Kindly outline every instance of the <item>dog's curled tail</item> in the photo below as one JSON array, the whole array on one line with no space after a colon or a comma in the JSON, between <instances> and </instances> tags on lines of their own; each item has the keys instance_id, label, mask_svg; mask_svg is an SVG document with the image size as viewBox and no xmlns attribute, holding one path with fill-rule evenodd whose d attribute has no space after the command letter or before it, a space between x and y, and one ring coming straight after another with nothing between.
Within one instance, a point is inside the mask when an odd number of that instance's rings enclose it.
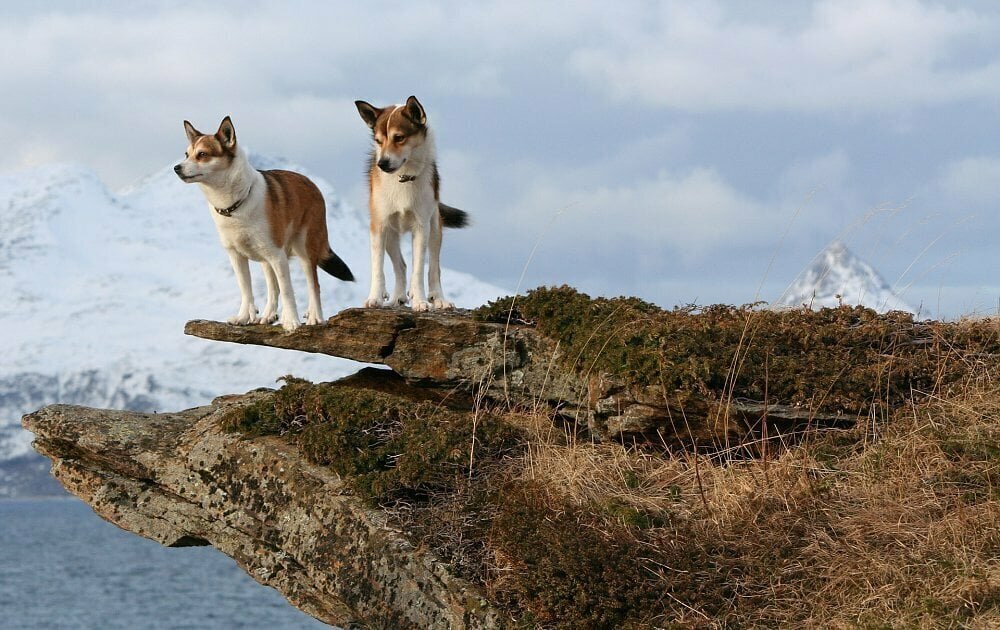
<instances>
[{"instance_id":1,"label":"dog's curled tail","mask_svg":"<svg viewBox=\"0 0 1000 630\"><path fill-rule=\"evenodd\" d=\"M438 204L443 226L449 228L463 228L469 226L469 215L464 211L439 202Z\"/></svg>"},{"instance_id":2,"label":"dog's curled tail","mask_svg":"<svg viewBox=\"0 0 1000 630\"><path fill-rule=\"evenodd\" d=\"M344 261L330 249L327 256L318 263L319 267L329 274L343 281L354 281L355 279L351 271Z\"/></svg>"}]
</instances>

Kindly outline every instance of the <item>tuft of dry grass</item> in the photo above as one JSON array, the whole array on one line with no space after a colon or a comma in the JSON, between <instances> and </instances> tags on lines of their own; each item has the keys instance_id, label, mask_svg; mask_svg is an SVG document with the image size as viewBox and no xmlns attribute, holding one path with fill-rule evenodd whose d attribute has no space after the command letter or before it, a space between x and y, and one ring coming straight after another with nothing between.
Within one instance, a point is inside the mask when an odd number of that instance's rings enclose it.
<instances>
[{"instance_id":1,"label":"tuft of dry grass","mask_svg":"<svg viewBox=\"0 0 1000 630\"><path fill-rule=\"evenodd\" d=\"M900 409L892 417L848 430L818 432L772 459L722 464L706 455L658 455L621 446L545 439L546 433L533 433L523 474L556 500L600 516L600 528L609 539L628 541L650 567L662 563L664 556L698 558L698 566L683 569L713 576L714 590L680 589L689 599L663 603L653 622L717 626L793 625L819 627L995 627L1000 624L1000 385L992 380L986 365L960 394ZM669 593L679 574L664 570L661 590Z\"/></svg>"}]
</instances>

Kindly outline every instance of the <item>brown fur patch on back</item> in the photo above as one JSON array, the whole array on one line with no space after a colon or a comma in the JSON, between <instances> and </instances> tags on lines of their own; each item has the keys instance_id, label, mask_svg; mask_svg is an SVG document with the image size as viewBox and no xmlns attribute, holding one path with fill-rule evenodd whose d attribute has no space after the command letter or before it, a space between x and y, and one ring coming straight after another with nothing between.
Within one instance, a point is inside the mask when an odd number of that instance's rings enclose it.
<instances>
[{"instance_id":1,"label":"brown fur patch on back","mask_svg":"<svg viewBox=\"0 0 1000 630\"><path fill-rule=\"evenodd\" d=\"M278 246L288 250L290 243L304 235L307 254L310 262L315 265L326 258L329 253L328 233L326 223L326 207L322 194L313 182L301 174L284 170L261 171L267 187L266 191L265 208L273 242Z\"/></svg>"}]
</instances>

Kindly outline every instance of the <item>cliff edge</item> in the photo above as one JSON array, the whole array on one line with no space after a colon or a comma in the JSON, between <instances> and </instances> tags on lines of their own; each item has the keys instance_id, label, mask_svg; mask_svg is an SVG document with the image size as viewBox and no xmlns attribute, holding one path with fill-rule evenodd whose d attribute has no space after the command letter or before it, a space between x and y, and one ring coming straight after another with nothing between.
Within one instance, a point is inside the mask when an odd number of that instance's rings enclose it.
<instances>
[{"instance_id":1,"label":"cliff edge","mask_svg":"<svg viewBox=\"0 0 1000 630\"><path fill-rule=\"evenodd\" d=\"M53 474L71 492L90 505L100 516L124 529L169 546L211 545L233 558L258 582L276 588L295 606L324 622L344 626L369 622L377 626L479 628L495 627L497 619L474 587L452 576L432 555L419 552L398 533L387 527L384 516L364 506L329 469L308 463L295 448L277 438L248 439L220 428L219 417L253 401L261 394L220 398L211 405L177 413L147 414L53 405L25 417L24 426L36 435L35 448L53 460Z\"/></svg>"},{"instance_id":2,"label":"cliff edge","mask_svg":"<svg viewBox=\"0 0 1000 630\"><path fill-rule=\"evenodd\" d=\"M146 414L53 404L22 419L61 483L115 525L169 546L211 545L235 559L253 578L282 592L293 605L329 624L366 627L489 628L509 625L606 626L836 622L844 606L786 588L837 582L835 575L804 576L809 567L833 566L811 536L840 536L833 515L842 499L845 522L859 523L855 510L881 500L847 496L883 484L916 458L891 459L904 449L887 446L870 481L866 455L893 440L879 422L897 422L905 444L926 427L907 427L916 406L966 392L972 379L1000 357L1000 339L994 322L945 324L852 308L776 313L744 306L665 311L635 299L596 300L565 287L497 301L472 313L415 313L401 309L349 309L320 324L287 333L276 327L189 321L184 332L209 339L325 353L391 368L367 368L339 382L315 385L289 377L283 388L220 397L207 406L174 413ZM931 423L937 441L947 426L993 439L994 433L964 419ZM951 458L966 481L996 450ZM867 559L908 545L882 544L858 553ZM870 618L895 619L896 607ZM764 469L740 465L759 457ZM793 522L798 534L789 537L784 522ZM941 471L923 484L951 478ZM848 600L874 602L856 592ZM992 486L974 497L994 497Z\"/></svg>"}]
</instances>

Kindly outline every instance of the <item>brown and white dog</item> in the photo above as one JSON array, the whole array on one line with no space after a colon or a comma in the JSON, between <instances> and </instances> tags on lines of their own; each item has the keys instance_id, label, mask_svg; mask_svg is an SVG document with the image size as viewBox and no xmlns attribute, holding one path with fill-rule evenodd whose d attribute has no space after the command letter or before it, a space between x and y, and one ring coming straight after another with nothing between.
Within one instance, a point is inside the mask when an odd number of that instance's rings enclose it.
<instances>
[{"instance_id":1,"label":"brown and white dog","mask_svg":"<svg viewBox=\"0 0 1000 630\"><path fill-rule=\"evenodd\" d=\"M381 306L388 298L390 306L405 305L409 297L414 311L455 308L445 298L441 284L440 253L443 227L464 227L467 223L466 212L439 203L439 179L434 138L422 106L413 95L404 104L377 108L364 101L355 101L359 114L372 131L374 145L368 166L371 258L372 275L370 293L364 304L367 308ZM407 294L406 281L406 266L400 250L400 238L404 232L412 232L412 273ZM386 251L392 263L395 277L394 289L391 295L387 294L383 266ZM428 293L424 291L423 277L425 258L428 258Z\"/></svg>"},{"instance_id":2,"label":"brown and white dog","mask_svg":"<svg viewBox=\"0 0 1000 630\"><path fill-rule=\"evenodd\" d=\"M233 123L227 115L214 135L202 134L186 120L184 126L189 144L183 161L173 168L183 182L199 184L207 200L223 246L228 254L240 288L241 301L238 313L227 321L233 325L270 324L278 319L277 306L279 294L282 302L281 325L288 331L296 329L300 324L289 272L289 255L299 256L309 289L306 324L317 324L323 320L316 266L342 280L353 281L353 276L347 265L330 249L326 220L326 206L322 194L315 184L301 174L282 170L259 171L250 166L246 154L238 144ZM254 301L248 259L260 262L265 276L268 295L263 314L259 316Z\"/></svg>"}]
</instances>

